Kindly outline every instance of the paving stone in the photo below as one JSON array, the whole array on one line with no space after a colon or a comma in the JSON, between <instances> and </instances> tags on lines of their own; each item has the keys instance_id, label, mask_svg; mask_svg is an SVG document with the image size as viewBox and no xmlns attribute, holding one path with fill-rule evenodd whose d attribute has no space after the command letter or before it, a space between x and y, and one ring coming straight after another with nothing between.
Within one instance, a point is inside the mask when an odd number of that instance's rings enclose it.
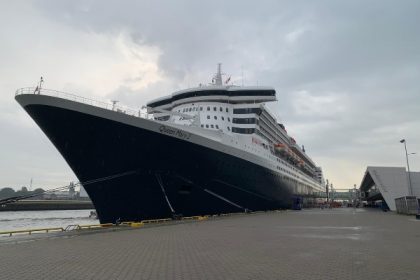
<instances>
[{"instance_id":1,"label":"paving stone","mask_svg":"<svg viewBox=\"0 0 420 280\"><path fill-rule=\"evenodd\" d=\"M350 208L348 209L333 209L274 212L233 216L188 223L173 223L162 226L116 231L100 231L92 233L57 234L53 237L17 239L15 243L10 242L13 238L0 238L0 279L190 279L373 279L420 279L420 222L409 216L403 216L388 212Z\"/></svg>"}]
</instances>

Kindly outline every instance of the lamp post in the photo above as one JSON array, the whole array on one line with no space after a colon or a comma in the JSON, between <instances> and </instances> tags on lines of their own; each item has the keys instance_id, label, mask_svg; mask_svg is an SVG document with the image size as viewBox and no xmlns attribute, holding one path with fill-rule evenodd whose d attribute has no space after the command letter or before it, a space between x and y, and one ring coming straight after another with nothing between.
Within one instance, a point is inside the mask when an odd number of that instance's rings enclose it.
<instances>
[{"instance_id":1,"label":"lamp post","mask_svg":"<svg viewBox=\"0 0 420 280\"><path fill-rule=\"evenodd\" d=\"M409 194L412 196L413 195L411 179L410 170L409 164L408 155L406 144L406 140L404 139L400 140L400 143L403 143L405 148L406 158L408 172L409 182Z\"/></svg>"}]
</instances>

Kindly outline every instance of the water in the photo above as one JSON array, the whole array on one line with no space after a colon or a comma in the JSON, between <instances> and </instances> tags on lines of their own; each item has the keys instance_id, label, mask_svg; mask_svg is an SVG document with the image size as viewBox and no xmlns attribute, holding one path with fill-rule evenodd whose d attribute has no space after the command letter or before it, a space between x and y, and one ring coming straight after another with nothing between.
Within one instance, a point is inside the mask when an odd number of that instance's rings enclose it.
<instances>
[{"instance_id":1,"label":"water","mask_svg":"<svg viewBox=\"0 0 420 280\"><path fill-rule=\"evenodd\" d=\"M95 224L99 224L99 220L90 218L89 217L91 210L52 210L50 211L10 211L0 212L0 231L42 228L57 227L61 227L65 228L67 225L76 224L82 225Z\"/></svg>"}]
</instances>

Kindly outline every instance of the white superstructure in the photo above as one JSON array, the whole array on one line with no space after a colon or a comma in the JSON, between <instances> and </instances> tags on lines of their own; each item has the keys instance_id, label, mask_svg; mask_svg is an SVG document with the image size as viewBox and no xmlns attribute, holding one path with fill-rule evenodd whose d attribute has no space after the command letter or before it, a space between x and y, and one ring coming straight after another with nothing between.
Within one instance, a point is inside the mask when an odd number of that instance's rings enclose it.
<instances>
[{"instance_id":1,"label":"white superstructure","mask_svg":"<svg viewBox=\"0 0 420 280\"><path fill-rule=\"evenodd\" d=\"M227 147L233 147L241 150L245 153L255 155L262 161L264 166L273 170L280 174L294 186L294 192L298 194L309 194L324 191L322 169L316 165L306 153L287 132L283 124L278 123L276 119L265 106L265 102L276 101L275 89L268 87L242 87L222 84L220 64L218 70L210 85L193 88L176 92L171 95L154 100L148 103L148 113L152 113L156 120L178 127L182 127L194 133L218 139Z\"/></svg>"}]
</instances>

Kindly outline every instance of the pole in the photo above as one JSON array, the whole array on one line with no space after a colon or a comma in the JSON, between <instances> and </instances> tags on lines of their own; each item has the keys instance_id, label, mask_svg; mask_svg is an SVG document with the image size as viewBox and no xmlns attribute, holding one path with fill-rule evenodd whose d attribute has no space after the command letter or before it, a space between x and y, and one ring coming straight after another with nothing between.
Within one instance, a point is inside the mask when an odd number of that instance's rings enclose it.
<instances>
[{"instance_id":1,"label":"pole","mask_svg":"<svg viewBox=\"0 0 420 280\"><path fill-rule=\"evenodd\" d=\"M406 141L403 142L404 144L406 156L407 167L408 171L409 185L409 194L412 196L413 195L411 179L410 170L409 164L408 155L406 144Z\"/></svg>"}]
</instances>

